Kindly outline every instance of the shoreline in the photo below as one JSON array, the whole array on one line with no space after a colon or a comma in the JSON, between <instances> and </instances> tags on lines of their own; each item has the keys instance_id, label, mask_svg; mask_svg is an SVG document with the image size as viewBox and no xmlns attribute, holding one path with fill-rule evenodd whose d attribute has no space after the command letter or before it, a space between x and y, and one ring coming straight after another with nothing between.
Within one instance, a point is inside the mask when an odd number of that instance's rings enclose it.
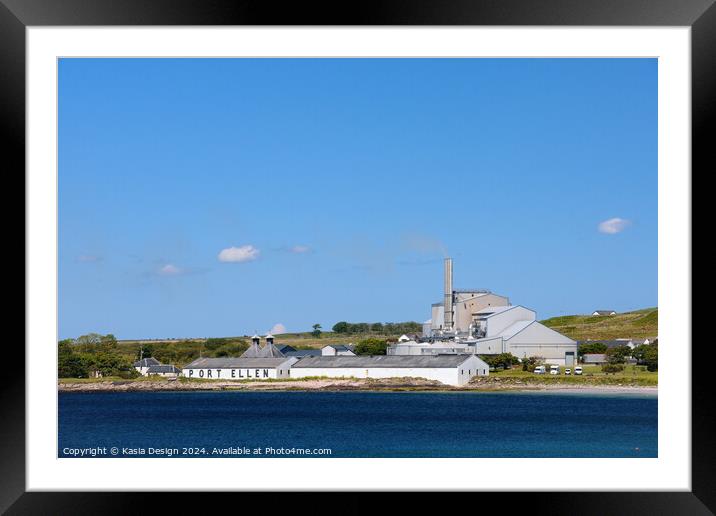
<instances>
[{"instance_id":1,"label":"shoreline","mask_svg":"<svg viewBox=\"0 0 716 516\"><path fill-rule=\"evenodd\" d=\"M316 379L262 382L246 382L216 381L188 382L163 380L149 381L120 380L114 381L78 382L67 380L58 382L58 392L163 392L200 391L209 392L219 391L254 392L286 392L290 391L319 392L482 392L488 393L503 392L582 394L639 394L658 395L658 386L645 386L629 384L604 384L586 383L582 384L564 383L546 383L523 381L519 382L505 381L488 381L476 382L460 387L446 385L433 381L417 379L388 379L382 380L344 379Z\"/></svg>"}]
</instances>

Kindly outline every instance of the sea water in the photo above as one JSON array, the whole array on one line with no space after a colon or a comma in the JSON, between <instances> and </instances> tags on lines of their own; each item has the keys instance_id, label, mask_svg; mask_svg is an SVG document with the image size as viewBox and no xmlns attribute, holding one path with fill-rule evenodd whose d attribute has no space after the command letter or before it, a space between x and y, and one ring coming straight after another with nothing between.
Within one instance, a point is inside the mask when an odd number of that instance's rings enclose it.
<instances>
[{"instance_id":1,"label":"sea water","mask_svg":"<svg viewBox=\"0 0 716 516\"><path fill-rule=\"evenodd\" d=\"M605 394L445 392L231 392L184 391L180 392L135 392L59 393L58 457L278 457L635 457L657 457L657 396L637 394Z\"/></svg>"}]
</instances>

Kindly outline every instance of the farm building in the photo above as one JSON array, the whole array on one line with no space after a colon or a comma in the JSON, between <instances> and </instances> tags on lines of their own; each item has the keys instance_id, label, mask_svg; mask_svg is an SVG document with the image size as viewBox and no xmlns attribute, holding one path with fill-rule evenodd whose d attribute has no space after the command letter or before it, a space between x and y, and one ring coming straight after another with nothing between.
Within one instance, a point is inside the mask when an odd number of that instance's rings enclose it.
<instances>
[{"instance_id":1,"label":"farm building","mask_svg":"<svg viewBox=\"0 0 716 516\"><path fill-rule=\"evenodd\" d=\"M610 316L615 315L618 313L616 311L612 310L596 310L590 315L595 316Z\"/></svg>"},{"instance_id":2,"label":"farm building","mask_svg":"<svg viewBox=\"0 0 716 516\"><path fill-rule=\"evenodd\" d=\"M264 358L259 357L253 358L238 357L240 358L200 358L186 365L182 370L182 375L189 378L197 378L231 380L242 380L246 379L261 380L284 378L289 378L291 365L299 359L292 357Z\"/></svg>"},{"instance_id":3,"label":"farm building","mask_svg":"<svg viewBox=\"0 0 716 516\"><path fill-rule=\"evenodd\" d=\"M489 375L489 366L475 355L396 356L325 356L304 358L291 366L291 378L320 377L390 378L409 377L436 380L444 384L458 386L465 385L472 377Z\"/></svg>"}]
</instances>

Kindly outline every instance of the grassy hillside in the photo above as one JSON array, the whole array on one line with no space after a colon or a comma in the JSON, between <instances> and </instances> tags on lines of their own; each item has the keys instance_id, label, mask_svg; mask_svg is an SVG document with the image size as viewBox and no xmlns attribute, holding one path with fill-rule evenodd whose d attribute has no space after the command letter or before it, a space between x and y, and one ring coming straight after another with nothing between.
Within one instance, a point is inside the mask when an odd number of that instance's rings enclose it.
<instances>
[{"instance_id":1,"label":"grassy hillside","mask_svg":"<svg viewBox=\"0 0 716 516\"><path fill-rule=\"evenodd\" d=\"M589 340L627 338L641 338L658 336L658 308L649 308L611 316L571 315L551 318L540 322L547 326L575 340Z\"/></svg>"}]
</instances>

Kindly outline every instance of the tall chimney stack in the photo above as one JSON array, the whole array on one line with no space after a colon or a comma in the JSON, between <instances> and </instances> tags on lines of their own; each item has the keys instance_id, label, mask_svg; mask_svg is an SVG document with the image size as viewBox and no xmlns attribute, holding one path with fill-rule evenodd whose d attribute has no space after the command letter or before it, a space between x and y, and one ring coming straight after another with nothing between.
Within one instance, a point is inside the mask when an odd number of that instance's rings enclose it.
<instances>
[{"instance_id":1,"label":"tall chimney stack","mask_svg":"<svg viewBox=\"0 0 716 516\"><path fill-rule=\"evenodd\" d=\"M444 331L451 331L453 328L453 279L452 258L446 258L444 262Z\"/></svg>"}]
</instances>

